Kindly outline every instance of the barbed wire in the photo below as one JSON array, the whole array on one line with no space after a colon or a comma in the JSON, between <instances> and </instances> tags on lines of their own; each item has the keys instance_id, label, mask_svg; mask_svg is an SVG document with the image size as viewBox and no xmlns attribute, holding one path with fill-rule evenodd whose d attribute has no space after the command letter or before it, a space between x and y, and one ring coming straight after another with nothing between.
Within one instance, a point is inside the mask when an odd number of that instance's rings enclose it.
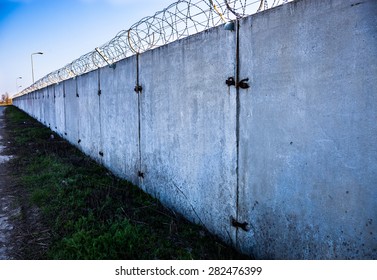
<instances>
[{"instance_id":1,"label":"barbed wire","mask_svg":"<svg viewBox=\"0 0 377 280\"><path fill-rule=\"evenodd\" d=\"M20 96L62 81L75 77L107 65L111 67L118 61L130 56L141 53L209 29L216 26L280 5L293 0L226 0L222 1L218 0L180 0L173 3L163 10L156 13L152 16L146 17L132 25L129 29L120 31L115 37L108 42L88 53L83 55L77 59L63 67L50 73L16 95L14 97Z\"/></svg>"}]
</instances>

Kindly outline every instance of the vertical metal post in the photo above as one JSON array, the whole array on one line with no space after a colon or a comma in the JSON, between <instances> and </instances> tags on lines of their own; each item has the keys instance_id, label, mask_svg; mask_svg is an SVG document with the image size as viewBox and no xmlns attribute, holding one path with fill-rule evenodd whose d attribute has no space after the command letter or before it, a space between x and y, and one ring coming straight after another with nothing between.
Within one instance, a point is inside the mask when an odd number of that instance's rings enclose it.
<instances>
[{"instance_id":1,"label":"vertical metal post","mask_svg":"<svg viewBox=\"0 0 377 280\"><path fill-rule=\"evenodd\" d=\"M41 55L44 53L40 52L35 52L37 53L32 53L31 56L31 61L32 75L32 81L33 85L35 81L34 78L34 72L33 59L33 55L37 54Z\"/></svg>"},{"instance_id":2,"label":"vertical metal post","mask_svg":"<svg viewBox=\"0 0 377 280\"><path fill-rule=\"evenodd\" d=\"M34 74L33 59L33 53L31 56L31 61L32 75L32 84L34 84Z\"/></svg>"},{"instance_id":3,"label":"vertical metal post","mask_svg":"<svg viewBox=\"0 0 377 280\"><path fill-rule=\"evenodd\" d=\"M19 87L18 84L18 80L21 79L22 79L22 77L18 77L16 80L16 95L18 92ZM20 87L21 87L21 86L20 85Z\"/></svg>"}]
</instances>

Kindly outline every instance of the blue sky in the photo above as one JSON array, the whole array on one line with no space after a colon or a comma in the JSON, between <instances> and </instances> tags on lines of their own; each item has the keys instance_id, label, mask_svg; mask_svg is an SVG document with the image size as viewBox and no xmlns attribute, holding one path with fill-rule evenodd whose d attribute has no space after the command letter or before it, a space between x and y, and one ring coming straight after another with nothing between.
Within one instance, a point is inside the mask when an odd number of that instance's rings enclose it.
<instances>
[{"instance_id":1,"label":"blue sky","mask_svg":"<svg viewBox=\"0 0 377 280\"><path fill-rule=\"evenodd\" d=\"M17 85L22 86L19 91L27 87L32 83L30 55L35 52L41 52L45 54L33 56L35 81L49 73L66 65L75 59L108 41L120 31L128 28L143 17L152 15L175 1L175 0L63 0L0 0L0 95L7 92L11 95L16 93Z\"/></svg>"}]
</instances>

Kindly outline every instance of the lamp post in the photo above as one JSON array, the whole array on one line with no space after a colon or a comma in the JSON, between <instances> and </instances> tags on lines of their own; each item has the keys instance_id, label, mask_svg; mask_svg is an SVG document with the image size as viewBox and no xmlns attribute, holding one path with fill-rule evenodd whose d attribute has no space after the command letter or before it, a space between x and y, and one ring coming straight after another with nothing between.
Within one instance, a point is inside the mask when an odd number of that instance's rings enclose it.
<instances>
[{"instance_id":1,"label":"lamp post","mask_svg":"<svg viewBox=\"0 0 377 280\"><path fill-rule=\"evenodd\" d=\"M18 93L19 86L18 85L18 80L23 78L21 76L17 78L16 81L16 93Z\"/></svg>"},{"instance_id":2,"label":"lamp post","mask_svg":"<svg viewBox=\"0 0 377 280\"><path fill-rule=\"evenodd\" d=\"M39 54L37 55L43 55L43 53L41 52L35 52L37 53L32 53L31 56L31 60L32 74L32 82L34 85L34 74L33 59L33 55Z\"/></svg>"}]
</instances>

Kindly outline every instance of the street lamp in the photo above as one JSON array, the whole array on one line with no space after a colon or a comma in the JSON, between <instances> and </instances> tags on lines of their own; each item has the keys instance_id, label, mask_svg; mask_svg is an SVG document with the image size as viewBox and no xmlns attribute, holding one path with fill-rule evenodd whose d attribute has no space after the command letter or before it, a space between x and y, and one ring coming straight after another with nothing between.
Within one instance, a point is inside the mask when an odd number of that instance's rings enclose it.
<instances>
[{"instance_id":1,"label":"street lamp","mask_svg":"<svg viewBox=\"0 0 377 280\"><path fill-rule=\"evenodd\" d=\"M41 52L35 52L37 53L32 53L31 56L31 60L32 74L32 81L34 85L34 75L33 60L33 55L39 54L37 55L43 55L43 53Z\"/></svg>"},{"instance_id":2,"label":"street lamp","mask_svg":"<svg viewBox=\"0 0 377 280\"><path fill-rule=\"evenodd\" d=\"M16 80L16 93L18 93L19 86L18 85L18 80L21 79L22 79L22 77L18 77ZM20 87L21 87L21 86L20 85Z\"/></svg>"}]
</instances>

